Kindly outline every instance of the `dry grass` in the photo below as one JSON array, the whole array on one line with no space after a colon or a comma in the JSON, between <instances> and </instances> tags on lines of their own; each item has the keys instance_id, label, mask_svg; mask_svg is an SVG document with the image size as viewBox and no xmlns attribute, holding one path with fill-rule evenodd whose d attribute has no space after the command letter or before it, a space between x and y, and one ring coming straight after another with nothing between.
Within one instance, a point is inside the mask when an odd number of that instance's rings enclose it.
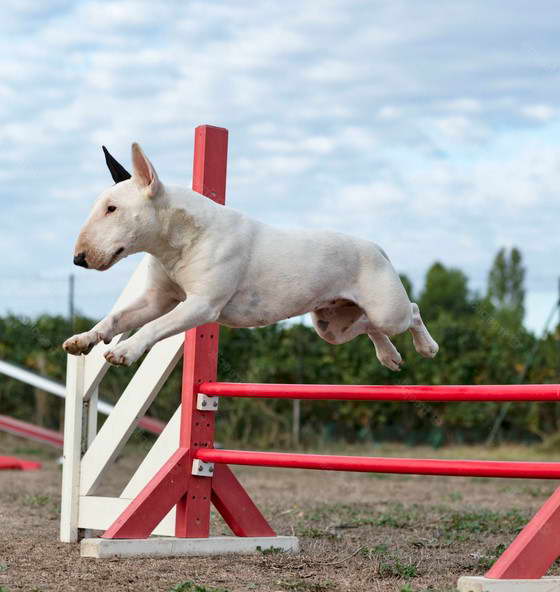
<instances>
[{"instance_id":1,"label":"dry grass","mask_svg":"<svg viewBox=\"0 0 560 592\"><path fill-rule=\"evenodd\" d=\"M279 533L300 535L303 551L295 556L276 553L232 557L143 560L105 560L81 559L77 545L58 543L60 469L53 454L23 447L14 440L0 440L1 450L28 458L43 457L44 469L36 472L0 472L0 591L120 591L233 592L254 590L267 592L394 591L452 591L459 575L482 574L554 488L552 483L532 481L400 476L236 468L236 473ZM493 450L452 448L439 451L383 446L374 450L375 455L456 457L553 460L553 456L521 447ZM105 486L108 492L123 483L137 460L128 454L117 463ZM227 533L226 527L214 516L214 534ZM344 450L348 453L365 453L365 449Z\"/></svg>"}]
</instances>

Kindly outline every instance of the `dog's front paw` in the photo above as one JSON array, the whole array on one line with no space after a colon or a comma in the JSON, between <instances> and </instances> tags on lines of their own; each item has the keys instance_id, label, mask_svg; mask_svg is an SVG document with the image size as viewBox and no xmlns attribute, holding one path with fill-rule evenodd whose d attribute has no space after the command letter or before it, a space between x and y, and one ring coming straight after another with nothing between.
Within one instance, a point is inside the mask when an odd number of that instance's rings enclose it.
<instances>
[{"instance_id":1,"label":"dog's front paw","mask_svg":"<svg viewBox=\"0 0 560 592\"><path fill-rule=\"evenodd\" d=\"M128 340L105 352L104 356L107 362L116 366L129 366L135 362L140 357L145 349L136 347L132 344L128 344Z\"/></svg>"},{"instance_id":2,"label":"dog's front paw","mask_svg":"<svg viewBox=\"0 0 560 592\"><path fill-rule=\"evenodd\" d=\"M95 345L100 342L100 337L98 333L94 331L90 331L72 336L63 343L63 349L68 353L73 355L88 354Z\"/></svg>"}]
</instances>

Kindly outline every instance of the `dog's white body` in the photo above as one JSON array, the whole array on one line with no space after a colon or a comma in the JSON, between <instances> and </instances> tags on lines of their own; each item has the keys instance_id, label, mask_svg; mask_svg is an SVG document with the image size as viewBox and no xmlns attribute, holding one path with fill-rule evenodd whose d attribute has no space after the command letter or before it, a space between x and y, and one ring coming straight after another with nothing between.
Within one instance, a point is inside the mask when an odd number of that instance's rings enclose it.
<instances>
[{"instance_id":1,"label":"dog's white body","mask_svg":"<svg viewBox=\"0 0 560 592\"><path fill-rule=\"evenodd\" d=\"M316 332L329 343L344 343L360 334L368 334L375 346L377 356L383 365L398 371L402 359L389 337L410 329L417 352L426 357L434 357L439 349L422 322L417 305L410 302L398 276L384 252L374 243L331 231L278 229L251 219L241 213L216 203L188 189L162 186L150 162L137 145L133 145L134 172L131 180L118 183L100 196L78 239L76 250L89 267L104 270L132 252L145 251L151 255L146 289L134 303L100 321L91 331L71 337L63 345L72 354L88 353L95 344L102 340L108 343L117 334L141 327L136 333L107 352L106 359L115 365L130 365L159 340L213 320L230 327L257 327L310 312Z\"/></svg>"}]
</instances>

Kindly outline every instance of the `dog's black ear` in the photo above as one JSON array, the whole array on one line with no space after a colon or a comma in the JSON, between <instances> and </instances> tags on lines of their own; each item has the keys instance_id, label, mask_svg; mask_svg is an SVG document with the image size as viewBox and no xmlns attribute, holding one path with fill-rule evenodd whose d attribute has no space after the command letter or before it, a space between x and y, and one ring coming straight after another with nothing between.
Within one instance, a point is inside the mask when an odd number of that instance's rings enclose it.
<instances>
[{"instance_id":1,"label":"dog's black ear","mask_svg":"<svg viewBox=\"0 0 560 592\"><path fill-rule=\"evenodd\" d=\"M115 183L118 183L127 180L131 178L131 174L111 155L105 146L102 146L103 151L105 156L106 163L113 179Z\"/></svg>"}]
</instances>

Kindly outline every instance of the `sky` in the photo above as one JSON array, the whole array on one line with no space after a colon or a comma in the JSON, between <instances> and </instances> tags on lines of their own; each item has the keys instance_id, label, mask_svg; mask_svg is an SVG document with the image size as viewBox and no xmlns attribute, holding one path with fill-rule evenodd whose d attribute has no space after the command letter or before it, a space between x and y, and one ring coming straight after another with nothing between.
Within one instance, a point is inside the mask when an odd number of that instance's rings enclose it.
<instances>
[{"instance_id":1,"label":"sky","mask_svg":"<svg viewBox=\"0 0 560 592\"><path fill-rule=\"evenodd\" d=\"M499 247L520 247L527 267L527 326L539 332L556 298L560 175L560 39L558 35L560 4L553 1L474 1L462 2L379 0L217 1L115 0L8 0L3 3L0 42L0 252L0 314L66 313L68 275L76 274L76 308L93 318L106 314L138 262L137 255L102 273L72 267L74 240L98 193L112 184L99 147L104 143L125 166L130 167L130 143L140 141L164 183L190 185L193 129L202 122L229 128L230 135L227 204L267 223L288 227L330 228L376 241L387 251L397 269L410 276L418 293L427 269L436 260L461 269L468 275L471 289L484 292L489 267Z\"/></svg>"}]
</instances>

